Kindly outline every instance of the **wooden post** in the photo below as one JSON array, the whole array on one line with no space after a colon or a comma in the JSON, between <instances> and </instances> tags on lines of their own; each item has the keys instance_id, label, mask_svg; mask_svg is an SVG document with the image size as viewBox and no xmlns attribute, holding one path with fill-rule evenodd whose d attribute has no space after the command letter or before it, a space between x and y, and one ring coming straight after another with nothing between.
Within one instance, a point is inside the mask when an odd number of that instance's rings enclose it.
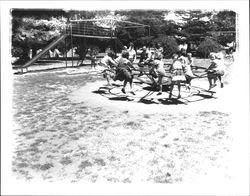
<instances>
[{"instance_id":1,"label":"wooden post","mask_svg":"<svg viewBox=\"0 0 250 196\"><path fill-rule=\"evenodd\" d=\"M73 44L72 31L72 23L71 25L71 48L72 52L71 50L72 60L72 67L73 65Z\"/></svg>"}]
</instances>

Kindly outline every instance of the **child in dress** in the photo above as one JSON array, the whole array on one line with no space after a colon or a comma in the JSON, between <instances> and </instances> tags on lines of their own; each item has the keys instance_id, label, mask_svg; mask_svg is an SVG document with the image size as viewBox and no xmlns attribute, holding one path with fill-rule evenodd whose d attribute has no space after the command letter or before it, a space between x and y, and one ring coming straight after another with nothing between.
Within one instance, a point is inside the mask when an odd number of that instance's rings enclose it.
<instances>
[{"instance_id":1,"label":"child in dress","mask_svg":"<svg viewBox=\"0 0 250 196\"><path fill-rule=\"evenodd\" d=\"M128 50L129 54L129 61L133 64L136 60L136 52L134 48L134 45L131 41L130 46Z\"/></svg>"},{"instance_id":2,"label":"child in dress","mask_svg":"<svg viewBox=\"0 0 250 196\"><path fill-rule=\"evenodd\" d=\"M186 79L186 88L190 90L191 89L190 85L191 87L191 80L195 77L192 71L193 62L192 55L191 53L187 53L187 58L185 60L184 65L183 63L184 72Z\"/></svg>"},{"instance_id":3,"label":"child in dress","mask_svg":"<svg viewBox=\"0 0 250 196\"><path fill-rule=\"evenodd\" d=\"M221 84L221 88L225 87L222 81L222 77L224 74L224 69L225 71L223 56L221 53L212 53L210 54L211 64L206 71L207 71L209 84L209 90L216 86L217 79L219 79L219 80Z\"/></svg>"},{"instance_id":4,"label":"child in dress","mask_svg":"<svg viewBox=\"0 0 250 196\"><path fill-rule=\"evenodd\" d=\"M166 75L164 67L164 62L162 61L163 55L161 54L159 54L155 56L154 64L154 68L158 78L158 83L157 81L159 88L159 93L156 95L161 95L162 93L162 80L165 75Z\"/></svg>"},{"instance_id":5,"label":"child in dress","mask_svg":"<svg viewBox=\"0 0 250 196\"><path fill-rule=\"evenodd\" d=\"M103 76L107 79L107 84L108 86L112 85L110 83L110 79L114 77L114 72L115 72L114 70L117 66L117 62L114 61L112 57L113 57L113 52L111 50L107 50L107 51L106 55L102 58L100 62L103 67L104 65L107 69L104 72Z\"/></svg>"},{"instance_id":6,"label":"child in dress","mask_svg":"<svg viewBox=\"0 0 250 196\"><path fill-rule=\"evenodd\" d=\"M174 85L177 85L178 89L178 100L181 97L180 92L181 86L181 82L185 82L186 80L184 73L183 64L180 59L179 59L177 54L174 54L173 57L173 63L171 67L170 66L171 80L171 84L170 89L169 100L172 96L172 91L174 87Z\"/></svg>"}]
</instances>

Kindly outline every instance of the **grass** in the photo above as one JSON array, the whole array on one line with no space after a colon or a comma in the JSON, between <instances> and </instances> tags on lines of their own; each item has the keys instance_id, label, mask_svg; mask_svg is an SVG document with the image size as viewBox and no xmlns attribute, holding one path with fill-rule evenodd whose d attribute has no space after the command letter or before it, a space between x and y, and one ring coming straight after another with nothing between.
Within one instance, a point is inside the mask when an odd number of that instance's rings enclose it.
<instances>
[{"instance_id":1,"label":"grass","mask_svg":"<svg viewBox=\"0 0 250 196\"><path fill-rule=\"evenodd\" d=\"M62 179L66 179L73 182L83 180L94 182L101 180L108 182L114 182L131 183L138 179L143 182L164 183L175 183L187 180L186 171L190 171L193 175L199 169L204 172L203 162L210 166L215 162L224 167L220 159L230 148L232 138L228 135L227 130L231 122L231 115L220 111L174 112L170 110L165 113L144 114L140 113L131 114L128 110L109 111L99 106L94 108L83 102L75 104L67 97L70 93L84 86L89 81L101 80L101 77L92 75L87 73L70 75L65 71L59 72L42 72L23 75L16 75L14 79L14 90L13 95L14 121L21 127L16 131L18 139L16 150L13 160L13 172L19 177L26 179L40 178L45 180L56 181ZM195 64L207 67L210 61L195 58Z\"/></svg>"}]
</instances>

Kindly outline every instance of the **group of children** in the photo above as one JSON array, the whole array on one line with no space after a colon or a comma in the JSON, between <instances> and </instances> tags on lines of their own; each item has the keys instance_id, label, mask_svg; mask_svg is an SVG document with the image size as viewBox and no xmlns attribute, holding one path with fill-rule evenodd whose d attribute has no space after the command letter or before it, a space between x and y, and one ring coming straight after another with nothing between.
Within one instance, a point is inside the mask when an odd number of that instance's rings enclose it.
<instances>
[{"instance_id":1,"label":"group of children","mask_svg":"<svg viewBox=\"0 0 250 196\"><path fill-rule=\"evenodd\" d=\"M193 61L191 52L186 54L185 51L181 51L179 55L175 54L173 56L173 62L171 68L170 66L171 78L171 82L169 98L171 98L174 85L177 85L178 89L178 95L177 99L181 97L180 93L181 83L185 83L187 89L191 90L191 80L196 77L193 73L192 71ZM210 90L216 86L217 79L218 81L219 79L221 86L222 89L224 86L222 78L224 74L225 70L223 54L221 53L211 53L210 56L211 62L210 66L204 71L207 73L207 77L209 82L209 86L208 90Z\"/></svg>"},{"instance_id":2,"label":"group of children","mask_svg":"<svg viewBox=\"0 0 250 196\"><path fill-rule=\"evenodd\" d=\"M190 90L191 86L191 80L195 77L192 71L193 61L192 55L191 53L187 53L187 55L185 50L181 50L179 54L174 54L173 57L173 61L171 67L170 65L171 81L169 97L170 99L172 96L172 92L175 84L178 88L178 97L176 98L180 98L181 97L180 92L181 87L181 83L185 83L187 89Z\"/></svg>"},{"instance_id":3,"label":"group of children","mask_svg":"<svg viewBox=\"0 0 250 196\"><path fill-rule=\"evenodd\" d=\"M114 53L111 49L106 50L106 54L101 61L101 65L107 67L104 73L104 77L107 79L108 85L112 85L110 83L110 79L124 81L122 89L121 89L123 93L126 93L125 88L128 82L130 85L130 93L135 94L132 89L133 77L132 70L137 70L133 65L136 60L136 54L133 43L131 42L128 50L125 46L121 55L116 59ZM171 98L173 89L176 84L178 88L178 94L177 98L181 98L180 91L181 87L181 83L185 83L186 88L189 90L191 89L191 80L196 77L192 71L193 61L192 54L188 53L184 50L180 50L179 54L173 54L173 61L170 67L171 79L169 98ZM148 50L145 45L142 50L138 64L140 72L139 77L145 74L144 69L145 66L148 66L149 70L149 75L155 83L159 91L157 95L162 95L162 83L163 77L167 76L164 66L163 57L163 49L160 44L156 44L155 50ZM222 76L224 75L224 63L222 54L218 53L219 54L211 53L211 64L206 71L208 76L209 86L209 90L215 86L218 78L221 84L221 88L223 88ZM159 80L155 81L156 77Z\"/></svg>"},{"instance_id":4,"label":"group of children","mask_svg":"<svg viewBox=\"0 0 250 196\"><path fill-rule=\"evenodd\" d=\"M106 54L100 62L103 67L104 65L107 69L104 72L104 76L107 80L108 86L112 85L111 84L110 81L112 78L115 82L117 80L124 81L123 86L121 90L124 94L126 93L125 89L128 82L130 85L130 93L134 95L136 95L135 94L132 89L133 77L132 72L133 68L135 71L135 66L134 68L133 64L136 59L136 52L135 52L133 43L130 43L130 46L128 50L125 46L121 54L118 58L115 58L115 55L113 51L109 48L106 50Z\"/></svg>"}]
</instances>

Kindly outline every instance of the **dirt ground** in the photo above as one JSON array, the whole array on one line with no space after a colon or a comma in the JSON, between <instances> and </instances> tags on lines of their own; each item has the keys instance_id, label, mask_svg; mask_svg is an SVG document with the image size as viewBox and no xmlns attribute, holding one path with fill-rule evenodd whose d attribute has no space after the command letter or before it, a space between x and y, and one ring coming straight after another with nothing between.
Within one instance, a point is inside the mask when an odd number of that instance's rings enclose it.
<instances>
[{"instance_id":1,"label":"dirt ground","mask_svg":"<svg viewBox=\"0 0 250 196\"><path fill-rule=\"evenodd\" d=\"M230 131L231 115L226 98L230 92L229 73L225 77L226 81L223 89L216 87L214 96L200 89L206 89L208 85L207 79L195 79L192 85L197 87L188 92L183 86L182 97L178 102L176 99L168 100L168 91L157 97L157 92L149 90L147 86L135 81L134 87L136 95L129 95L125 96L120 92L121 84L117 81L111 90L107 88L100 72L93 70L88 67L75 68L50 71L29 73L22 75L15 75L14 81L13 106L14 112L16 143L13 159L13 171L17 178L27 180L40 179L51 182L63 180L71 182L115 182L128 183L141 182L164 183L180 183L192 181L197 181L211 177L222 180L226 180L231 178L227 159L231 150L233 139ZM204 66L208 66L208 60L200 60L195 61ZM232 64L228 62L227 66L229 71Z\"/></svg>"}]
</instances>

